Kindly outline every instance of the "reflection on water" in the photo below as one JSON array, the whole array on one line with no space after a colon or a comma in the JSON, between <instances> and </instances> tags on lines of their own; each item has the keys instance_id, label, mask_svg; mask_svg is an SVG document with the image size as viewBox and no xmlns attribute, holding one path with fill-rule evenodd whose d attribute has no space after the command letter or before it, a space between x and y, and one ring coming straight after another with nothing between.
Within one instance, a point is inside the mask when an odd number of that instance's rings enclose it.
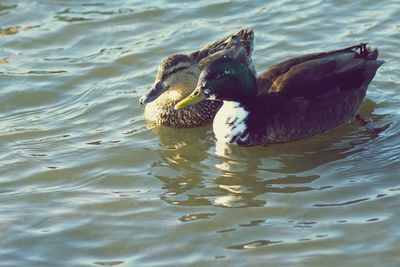
<instances>
[{"instance_id":1,"label":"reflection on water","mask_svg":"<svg viewBox=\"0 0 400 267\"><path fill-rule=\"evenodd\" d=\"M397 1L372 2L354 1L215 1L141 1L131 0L45 1L2 0L0 4L0 210L0 266L266 266L350 266L398 266L400 241L398 228L399 214L400 133L399 56L397 48L400 44L399 10ZM261 70L292 56L366 42L379 48L381 58L386 61L371 84L360 114L378 126L391 125L376 136L354 122L309 139L286 144L245 148L216 144L211 126L193 129L147 128L138 101L153 81L159 61L174 53L188 53L243 26L254 28L256 40L253 61L257 69Z\"/></svg>"},{"instance_id":2,"label":"reflection on water","mask_svg":"<svg viewBox=\"0 0 400 267\"><path fill-rule=\"evenodd\" d=\"M260 200L257 196L274 193L298 193L313 190L325 190L333 186L314 186L313 182L325 174L318 171L319 166L348 158L364 150L364 145L380 136L372 133L354 121L336 129L305 140L284 144L246 148L215 142L209 126L196 129L185 129L157 128L152 129L165 148L159 151L163 163L154 164L153 174L163 182L165 192L160 198L172 205L193 206L253 207L268 205L267 200ZM384 115L371 115L376 104L368 99L364 104L361 112L373 121L374 125L378 125L385 119ZM327 205L345 205L362 201L369 198L363 198L359 200L352 200L337 204L315 204L316 207ZM339 167L343 169L356 167L350 163Z\"/></svg>"},{"instance_id":3,"label":"reflection on water","mask_svg":"<svg viewBox=\"0 0 400 267\"><path fill-rule=\"evenodd\" d=\"M258 240L249 243L237 245L231 246L230 245L229 249L252 249L263 246L267 246L268 245L281 243L281 241L277 241L263 240Z\"/></svg>"},{"instance_id":4,"label":"reflection on water","mask_svg":"<svg viewBox=\"0 0 400 267\"><path fill-rule=\"evenodd\" d=\"M176 149L177 153L182 151L184 155L185 150L181 151L177 150L180 148L185 149L189 148L194 147L192 149L199 153L203 151L206 155L206 151L213 146L212 130L210 126L204 126L206 127L186 128L177 129L166 127L159 127L151 128L152 132L158 137L161 144L167 148L172 150Z\"/></svg>"}]
</instances>

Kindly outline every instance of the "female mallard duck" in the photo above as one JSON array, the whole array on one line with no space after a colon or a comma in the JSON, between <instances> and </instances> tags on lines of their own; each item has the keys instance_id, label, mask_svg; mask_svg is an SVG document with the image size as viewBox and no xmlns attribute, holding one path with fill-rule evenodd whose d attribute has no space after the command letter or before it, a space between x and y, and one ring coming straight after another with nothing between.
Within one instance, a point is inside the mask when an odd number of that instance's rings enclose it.
<instances>
[{"instance_id":1,"label":"female mallard duck","mask_svg":"<svg viewBox=\"0 0 400 267\"><path fill-rule=\"evenodd\" d=\"M201 70L206 63L223 55L227 57L235 58L247 65L254 71L250 58L252 53L254 36L252 29L243 29L237 32L211 44L207 45L199 50L188 55L183 55L179 54L170 56L161 63L158 70L154 84L148 93L140 98L140 104L145 105L145 119L155 126L163 125L173 127L192 127L205 125L211 123L216 113L221 106L221 102L207 100L195 106L184 109L178 111L174 109L174 105L189 95L194 89L197 83Z\"/></svg>"},{"instance_id":2,"label":"female mallard duck","mask_svg":"<svg viewBox=\"0 0 400 267\"><path fill-rule=\"evenodd\" d=\"M213 124L213 129L217 139L227 143L249 146L263 144L287 142L305 138L328 130L347 122L355 116L365 96L367 88L383 61L377 60L378 54L378 49L370 50L364 43L353 47L327 52L310 54L290 59L274 66L263 73L256 79L248 67L235 59L222 57L211 62L201 72L197 87L190 96L178 103L174 108L179 109L207 99L223 100L223 105L216 115Z\"/></svg>"}]
</instances>

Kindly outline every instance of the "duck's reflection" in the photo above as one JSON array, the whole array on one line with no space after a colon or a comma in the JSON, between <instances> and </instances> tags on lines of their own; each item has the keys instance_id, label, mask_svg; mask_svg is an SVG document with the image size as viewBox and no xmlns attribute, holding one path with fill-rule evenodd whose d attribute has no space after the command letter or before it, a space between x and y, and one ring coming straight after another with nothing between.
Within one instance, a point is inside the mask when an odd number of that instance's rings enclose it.
<instances>
[{"instance_id":1,"label":"duck's reflection","mask_svg":"<svg viewBox=\"0 0 400 267\"><path fill-rule=\"evenodd\" d=\"M313 190L320 190L327 188L314 182L324 173L320 166L329 163L348 158L352 155L365 149L365 144L376 137L370 134L356 122L352 122L326 133L318 135L311 138L291 143L267 146L247 147L228 146L214 141L211 126L191 129L158 128L157 134L165 148L159 151L163 163L153 167L152 173L165 184L160 198L170 204L186 206L212 206L234 207L263 206L267 205L266 198L260 196L269 193L295 193ZM361 114L378 124L383 120L384 115L370 115L375 105L372 101L367 101L363 106Z\"/></svg>"},{"instance_id":2,"label":"duck's reflection","mask_svg":"<svg viewBox=\"0 0 400 267\"><path fill-rule=\"evenodd\" d=\"M203 178L207 175L209 170L204 169L204 162L208 161L210 157L209 151L212 147L214 143L211 125L206 127L176 129L165 127L152 128L152 130L157 136L162 144L162 148L158 150L159 154L163 161L152 165L152 172L164 185L163 189L165 192L161 195L161 199L171 204L188 206L199 205L209 205L210 203L208 199L202 197L198 197L198 192L206 188Z\"/></svg>"}]
</instances>

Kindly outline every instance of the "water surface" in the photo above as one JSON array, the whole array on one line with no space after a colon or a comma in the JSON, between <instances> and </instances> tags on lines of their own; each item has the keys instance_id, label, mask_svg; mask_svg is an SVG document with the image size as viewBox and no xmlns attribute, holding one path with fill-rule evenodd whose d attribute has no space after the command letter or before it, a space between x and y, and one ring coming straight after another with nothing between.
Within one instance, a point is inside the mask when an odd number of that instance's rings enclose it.
<instances>
[{"instance_id":1,"label":"water surface","mask_svg":"<svg viewBox=\"0 0 400 267\"><path fill-rule=\"evenodd\" d=\"M221 1L192 3L184 1L93 1L5 0L0 2L0 246L0 266L399 266L400 240L398 203L400 199L400 99L399 88L400 4L396 1ZM292 56L347 46L366 41L380 48L380 58L386 61L370 86L360 114L380 126L392 123L389 128L378 136L371 134L354 122L308 139L287 144L246 148L222 146L216 143L210 126L193 129L148 129L138 100L153 82L158 62L172 53L188 53L241 27L253 27L256 37L254 63L259 72L271 65Z\"/></svg>"}]
</instances>

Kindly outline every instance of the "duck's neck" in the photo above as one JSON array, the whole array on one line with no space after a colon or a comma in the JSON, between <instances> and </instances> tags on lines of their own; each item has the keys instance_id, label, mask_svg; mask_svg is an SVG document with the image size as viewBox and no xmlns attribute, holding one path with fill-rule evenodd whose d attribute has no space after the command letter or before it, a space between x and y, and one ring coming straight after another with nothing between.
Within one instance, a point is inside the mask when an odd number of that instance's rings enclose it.
<instances>
[{"instance_id":1,"label":"duck's neck","mask_svg":"<svg viewBox=\"0 0 400 267\"><path fill-rule=\"evenodd\" d=\"M186 94L186 92L179 90L169 90L167 93L166 97L173 102L177 102L185 98L188 94Z\"/></svg>"},{"instance_id":2,"label":"duck's neck","mask_svg":"<svg viewBox=\"0 0 400 267\"><path fill-rule=\"evenodd\" d=\"M170 89L164 93L166 98L170 100L171 102L176 103L189 96L196 86L195 79L192 79L195 81L191 81L189 78L185 83L180 84L180 85Z\"/></svg>"},{"instance_id":3,"label":"duck's neck","mask_svg":"<svg viewBox=\"0 0 400 267\"><path fill-rule=\"evenodd\" d=\"M213 130L217 140L228 143L238 144L245 141L248 137L247 127L247 120L250 114L250 113L243 104L238 102L232 101L224 101L223 105L216 115L214 119L213 126Z\"/></svg>"},{"instance_id":4,"label":"duck's neck","mask_svg":"<svg viewBox=\"0 0 400 267\"><path fill-rule=\"evenodd\" d=\"M236 102L246 106L253 101L257 94L257 85L255 77L252 75L248 69L242 71L248 71L249 73L238 75L239 78L227 80L229 81L224 81L224 85L220 86L219 93L222 97L219 98L223 100Z\"/></svg>"}]
</instances>

